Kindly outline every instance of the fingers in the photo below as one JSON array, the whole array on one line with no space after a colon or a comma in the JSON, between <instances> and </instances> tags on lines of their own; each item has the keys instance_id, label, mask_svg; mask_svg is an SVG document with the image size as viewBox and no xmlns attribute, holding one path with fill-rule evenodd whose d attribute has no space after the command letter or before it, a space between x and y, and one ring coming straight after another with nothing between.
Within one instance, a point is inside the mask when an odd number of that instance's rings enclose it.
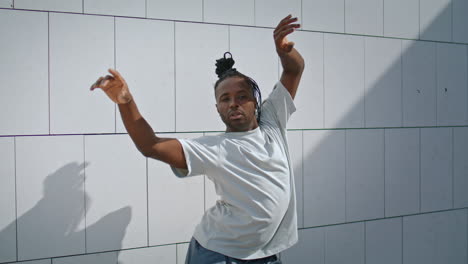
<instances>
[{"instance_id":1,"label":"fingers","mask_svg":"<svg viewBox=\"0 0 468 264\"><path fill-rule=\"evenodd\" d=\"M107 70L110 72L108 73L111 73L115 79L119 80L120 82L125 83L125 81L121 74L116 70L111 68Z\"/></svg>"},{"instance_id":2,"label":"fingers","mask_svg":"<svg viewBox=\"0 0 468 264\"><path fill-rule=\"evenodd\" d=\"M291 24L289 25L283 26L282 28L274 33L274 38L276 42L280 41L288 35L295 31L295 29L299 27L299 25L297 24Z\"/></svg>"},{"instance_id":3,"label":"fingers","mask_svg":"<svg viewBox=\"0 0 468 264\"><path fill-rule=\"evenodd\" d=\"M90 90L92 91L97 88L101 88L105 91L110 88L110 83L114 83L112 85L116 84L123 85L124 88L126 85L126 83L124 79L120 73L117 70L109 68L108 70L111 75L107 75L103 77L100 77L95 83L91 85ZM116 80L118 82L113 82Z\"/></svg>"},{"instance_id":4,"label":"fingers","mask_svg":"<svg viewBox=\"0 0 468 264\"><path fill-rule=\"evenodd\" d=\"M300 28L300 24L296 23L293 23L298 21L298 17L293 17L289 14L288 16L282 19L277 26L274 31L274 40L277 47L278 48L284 51L290 52L289 51L294 47L294 43L293 42L289 42L286 37L293 32L298 28Z\"/></svg>"},{"instance_id":5,"label":"fingers","mask_svg":"<svg viewBox=\"0 0 468 264\"><path fill-rule=\"evenodd\" d=\"M100 83L103 78L104 77L100 77L96 82L91 85L90 89L91 91L95 89L99 86Z\"/></svg>"},{"instance_id":6,"label":"fingers","mask_svg":"<svg viewBox=\"0 0 468 264\"><path fill-rule=\"evenodd\" d=\"M101 88L101 89L107 85L110 79L111 80L115 78L109 75L104 76L106 77L100 77L90 88L91 92L92 91L97 88Z\"/></svg>"},{"instance_id":7,"label":"fingers","mask_svg":"<svg viewBox=\"0 0 468 264\"><path fill-rule=\"evenodd\" d=\"M298 18L297 17L293 17L290 15L288 15L288 16L282 19L277 26L274 31L274 35L275 34L278 32L286 30L284 29L293 28L299 28L300 26L300 24L292 24L293 22L297 22L298 20Z\"/></svg>"}]
</instances>

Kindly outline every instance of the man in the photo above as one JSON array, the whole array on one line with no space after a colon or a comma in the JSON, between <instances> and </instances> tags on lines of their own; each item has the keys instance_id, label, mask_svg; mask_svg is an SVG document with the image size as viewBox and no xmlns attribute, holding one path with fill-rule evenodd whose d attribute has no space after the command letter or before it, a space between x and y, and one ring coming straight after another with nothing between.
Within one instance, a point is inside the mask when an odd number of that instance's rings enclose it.
<instances>
[{"instance_id":1,"label":"man","mask_svg":"<svg viewBox=\"0 0 468 264\"><path fill-rule=\"evenodd\" d=\"M196 229L187 254L186 263L193 264L228 263L281 263L276 255L297 242L297 226L293 174L286 139L286 122L295 110L293 102L304 67L304 60L294 47L294 43L287 40L287 36L299 27L298 20L290 15L280 21L274 32L274 42L283 67L281 78L268 98L261 105L258 87L253 80L232 68L233 61L226 67L217 64L217 72L220 78L215 86L216 108L226 127L226 134L187 140L157 137L152 129L140 114L124 79L117 71L110 69L110 75L98 79L91 89L100 88L118 105L125 127L136 146L144 156L154 158L169 164L177 176L182 177L204 174L214 182L217 193L220 197L215 206L206 212Z\"/></svg>"}]
</instances>

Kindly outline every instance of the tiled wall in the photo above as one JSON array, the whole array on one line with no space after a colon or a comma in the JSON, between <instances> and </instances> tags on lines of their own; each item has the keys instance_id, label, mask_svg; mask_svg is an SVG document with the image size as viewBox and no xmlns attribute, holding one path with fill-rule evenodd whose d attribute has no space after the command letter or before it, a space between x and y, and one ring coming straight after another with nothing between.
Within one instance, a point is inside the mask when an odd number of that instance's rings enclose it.
<instances>
[{"instance_id":1,"label":"tiled wall","mask_svg":"<svg viewBox=\"0 0 468 264\"><path fill-rule=\"evenodd\" d=\"M141 263L182 264L194 228L204 211L217 200L213 185L205 176L177 179L166 164L142 157L126 134L117 109L101 91L89 92L89 86L110 67L116 67L126 79L143 114L160 136L194 137L223 131L224 127L214 108L213 84L216 80L213 63L226 51L232 51L238 69L258 81L265 97L279 77L281 67L273 46L272 31L279 19L290 13L299 17L303 27L291 37L306 61L306 69L296 98L297 112L289 122L289 139L296 179L300 243L282 254L283 263L420 264L443 263L468 264L468 0L236 0L0 0L0 263L18 262L35 264L96 263Z\"/></svg>"}]
</instances>

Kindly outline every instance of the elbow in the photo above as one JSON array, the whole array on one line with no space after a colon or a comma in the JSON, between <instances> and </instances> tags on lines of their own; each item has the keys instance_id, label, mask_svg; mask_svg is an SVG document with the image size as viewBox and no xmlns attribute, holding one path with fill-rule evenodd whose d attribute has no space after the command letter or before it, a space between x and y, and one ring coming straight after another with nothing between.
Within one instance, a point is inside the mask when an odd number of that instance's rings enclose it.
<instances>
[{"instance_id":1,"label":"elbow","mask_svg":"<svg viewBox=\"0 0 468 264\"><path fill-rule=\"evenodd\" d=\"M305 62L302 56L299 55L298 64L298 74L302 74L304 70L305 66Z\"/></svg>"},{"instance_id":2,"label":"elbow","mask_svg":"<svg viewBox=\"0 0 468 264\"><path fill-rule=\"evenodd\" d=\"M146 149L138 148L138 149L143 156L147 158L150 158L154 156L154 154L152 150L148 149Z\"/></svg>"}]
</instances>

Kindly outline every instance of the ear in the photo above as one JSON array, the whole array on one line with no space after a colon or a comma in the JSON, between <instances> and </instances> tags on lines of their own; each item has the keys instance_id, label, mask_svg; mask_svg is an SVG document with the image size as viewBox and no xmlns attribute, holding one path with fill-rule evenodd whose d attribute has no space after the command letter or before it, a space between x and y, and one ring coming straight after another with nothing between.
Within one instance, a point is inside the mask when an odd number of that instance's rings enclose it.
<instances>
[{"instance_id":1,"label":"ear","mask_svg":"<svg viewBox=\"0 0 468 264\"><path fill-rule=\"evenodd\" d=\"M217 104L215 104L216 109L218 113L219 114L220 114L219 109Z\"/></svg>"}]
</instances>

